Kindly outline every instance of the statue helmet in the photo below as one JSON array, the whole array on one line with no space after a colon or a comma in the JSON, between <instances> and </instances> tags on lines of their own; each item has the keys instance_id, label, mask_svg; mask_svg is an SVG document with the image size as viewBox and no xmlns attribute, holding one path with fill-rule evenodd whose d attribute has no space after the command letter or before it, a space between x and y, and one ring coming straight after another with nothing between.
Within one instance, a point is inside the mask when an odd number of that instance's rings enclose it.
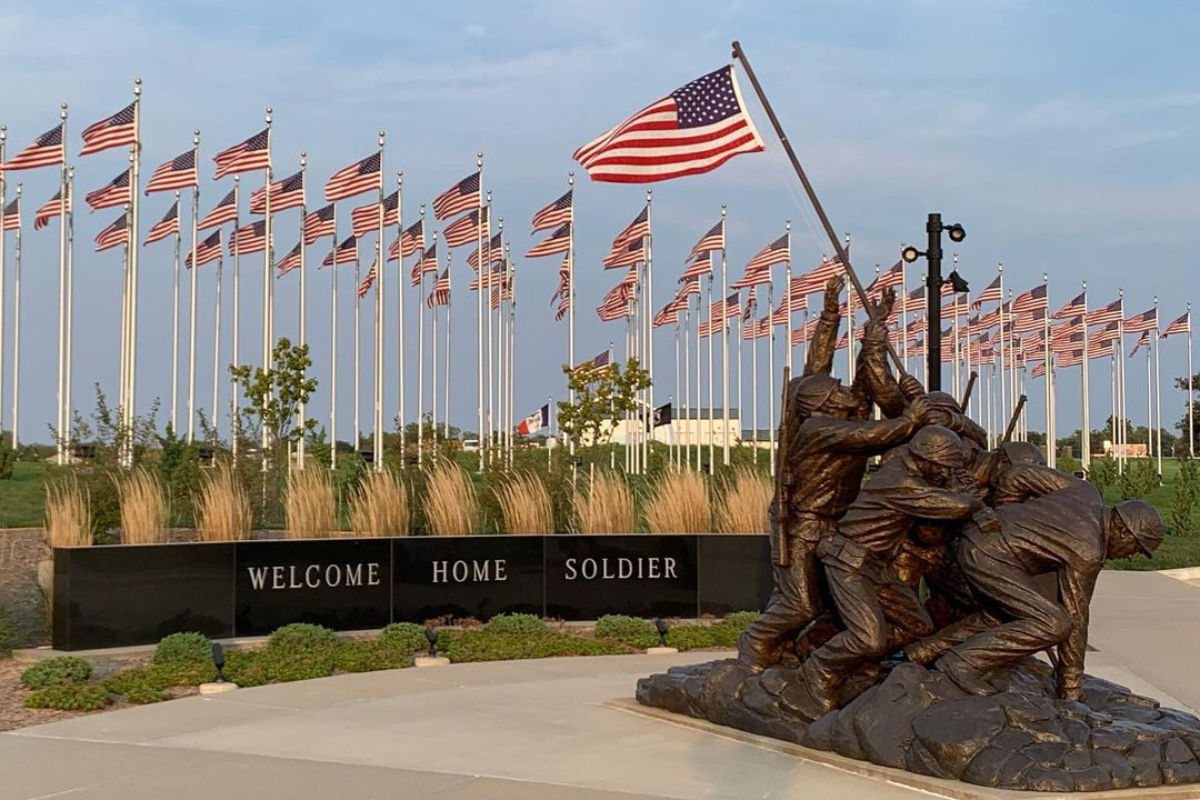
<instances>
[{"instance_id":1,"label":"statue helmet","mask_svg":"<svg viewBox=\"0 0 1200 800\"><path fill-rule=\"evenodd\" d=\"M914 456L948 468L958 468L963 466L963 443L959 436L943 426L930 425L919 429L909 442L909 451Z\"/></svg>"},{"instance_id":2,"label":"statue helmet","mask_svg":"<svg viewBox=\"0 0 1200 800\"><path fill-rule=\"evenodd\" d=\"M931 391L926 394L926 398L929 404L935 409L949 411L955 413L961 414L962 410L957 400L949 393L942 391Z\"/></svg>"},{"instance_id":3,"label":"statue helmet","mask_svg":"<svg viewBox=\"0 0 1200 800\"><path fill-rule=\"evenodd\" d=\"M827 375L816 374L802 377L797 380L792 391L797 414L802 418L806 418L821 408L834 392L841 384L840 380Z\"/></svg>"},{"instance_id":4,"label":"statue helmet","mask_svg":"<svg viewBox=\"0 0 1200 800\"><path fill-rule=\"evenodd\" d=\"M1149 559L1162 542L1164 537L1162 520L1157 510L1147 502L1137 499L1120 502L1114 508L1142 551Z\"/></svg>"},{"instance_id":5,"label":"statue helmet","mask_svg":"<svg viewBox=\"0 0 1200 800\"><path fill-rule=\"evenodd\" d=\"M999 447L1010 464L1019 464L1024 463L1045 466L1046 460L1040 449L1035 445L1029 442L1018 441L1004 443Z\"/></svg>"}]
</instances>

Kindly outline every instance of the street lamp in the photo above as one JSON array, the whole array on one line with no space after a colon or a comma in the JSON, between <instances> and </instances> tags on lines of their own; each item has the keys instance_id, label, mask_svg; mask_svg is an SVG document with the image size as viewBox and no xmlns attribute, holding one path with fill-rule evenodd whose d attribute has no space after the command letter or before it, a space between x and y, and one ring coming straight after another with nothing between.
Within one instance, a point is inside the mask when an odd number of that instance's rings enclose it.
<instances>
[{"instance_id":1,"label":"street lamp","mask_svg":"<svg viewBox=\"0 0 1200 800\"><path fill-rule=\"evenodd\" d=\"M927 295L927 391L937 391L941 390L941 311L940 288L945 283L949 283L956 293L969 291L969 285L955 270L945 279L941 273L942 250L941 237L944 230L952 242L962 242L966 237L965 229L958 223L943 225L940 213L929 213L927 223L928 242L926 251L921 251L911 245L902 249L902 257L905 262L912 263L923 256L928 260L928 270L926 279Z\"/></svg>"}]
</instances>

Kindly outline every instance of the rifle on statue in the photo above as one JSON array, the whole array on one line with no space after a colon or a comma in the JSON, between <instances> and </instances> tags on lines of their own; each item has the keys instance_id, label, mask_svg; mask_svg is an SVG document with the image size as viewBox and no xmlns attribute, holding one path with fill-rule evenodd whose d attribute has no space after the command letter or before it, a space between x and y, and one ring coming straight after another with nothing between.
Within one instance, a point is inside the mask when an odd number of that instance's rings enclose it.
<instances>
[{"instance_id":1,"label":"rifle on statue","mask_svg":"<svg viewBox=\"0 0 1200 800\"><path fill-rule=\"evenodd\" d=\"M960 409L965 413L966 413L971 396L978 377L978 371L971 371L969 377L960 405Z\"/></svg>"},{"instance_id":2,"label":"rifle on statue","mask_svg":"<svg viewBox=\"0 0 1200 800\"><path fill-rule=\"evenodd\" d=\"M777 435L778 447L776 454L776 476L775 497L776 509L773 548L778 554L777 564L785 568L790 566L790 549L788 545L786 511L791 505L785 501L785 492L789 482L785 479L789 463L785 450L789 401L790 397L790 368L785 366L783 370L783 379L780 418Z\"/></svg>"},{"instance_id":3,"label":"rifle on statue","mask_svg":"<svg viewBox=\"0 0 1200 800\"><path fill-rule=\"evenodd\" d=\"M1019 396L1018 402L1014 410L1001 443L1006 443L1010 441L1020 418L1027 400L1027 396L1023 394Z\"/></svg>"}]
</instances>

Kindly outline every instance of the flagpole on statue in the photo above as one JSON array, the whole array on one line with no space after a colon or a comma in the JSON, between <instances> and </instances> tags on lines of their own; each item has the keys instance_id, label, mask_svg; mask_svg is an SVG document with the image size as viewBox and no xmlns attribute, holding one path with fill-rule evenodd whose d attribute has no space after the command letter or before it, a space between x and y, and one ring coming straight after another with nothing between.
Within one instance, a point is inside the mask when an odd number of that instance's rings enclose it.
<instances>
[{"instance_id":1,"label":"flagpole on statue","mask_svg":"<svg viewBox=\"0 0 1200 800\"><path fill-rule=\"evenodd\" d=\"M11 415L11 446L14 450L18 447L19 409L20 351L21 316L21 280L22 232L19 225L15 234L14 267L13 372ZM21 199L23 183L18 182L16 189L17 200ZM1189 365L1190 363L1190 327L1189 329Z\"/></svg>"},{"instance_id":2,"label":"flagpole on statue","mask_svg":"<svg viewBox=\"0 0 1200 800\"><path fill-rule=\"evenodd\" d=\"M199 186L198 180L192 191L191 247L192 261L190 269L189 326L189 373L187 409L188 413L187 440L190 445L194 440L195 414L195 392L196 372L195 368L196 350L197 282L198 261L198 250ZM193 163L199 165L200 130L193 131ZM237 222L235 218L235 232Z\"/></svg>"}]
</instances>

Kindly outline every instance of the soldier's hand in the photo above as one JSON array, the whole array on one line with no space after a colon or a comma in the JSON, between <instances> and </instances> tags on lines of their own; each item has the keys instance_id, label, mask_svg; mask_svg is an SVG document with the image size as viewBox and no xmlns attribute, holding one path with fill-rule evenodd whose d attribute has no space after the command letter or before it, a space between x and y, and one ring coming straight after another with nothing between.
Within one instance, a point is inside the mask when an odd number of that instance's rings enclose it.
<instances>
[{"instance_id":1,"label":"soldier's hand","mask_svg":"<svg viewBox=\"0 0 1200 800\"><path fill-rule=\"evenodd\" d=\"M870 307L869 314L872 319L883 320L887 319L890 315L896 300L896 293L894 288L889 286L882 290L879 300Z\"/></svg>"},{"instance_id":2,"label":"soldier's hand","mask_svg":"<svg viewBox=\"0 0 1200 800\"><path fill-rule=\"evenodd\" d=\"M905 416L913 422L919 425L926 424L930 416L931 410L930 404L924 396L920 395L912 399L906 407L904 412Z\"/></svg>"},{"instance_id":3,"label":"soldier's hand","mask_svg":"<svg viewBox=\"0 0 1200 800\"><path fill-rule=\"evenodd\" d=\"M871 318L866 324L864 330L864 341L886 342L888 337L888 332L886 324L882 318Z\"/></svg>"},{"instance_id":4,"label":"soldier's hand","mask_svg":"<svg viewBox=\"0 0 1200 800\"><path fill-rule=\"evenodd\" d=\"M824 305L824 310L833 313L840 313L840 294L845 284L845 278L841 275L832 277L828 280L825 286Z\"/></svg>"},{"instance_id":5,"label":"soldier's hand","mask_svg":"<svg viewBox=\"0 0 1200 800\"><path fill-rule=\"evenodd\" d=\"M899 383L899 387L902 393L907 399L911 400L924 395L924 388L921 382L911 374L906 373L901 376Z\"/></svg>"},{"instance_id":6,"label":"soldier's hand","mask_svg":"<svg viewBox=\"0 0 1200 800\"><path fill-rule=\"evenodd\" d=\"M990 534L998 534L1001 530L1001 525L999 517L993 509L985 507L980 510L973 515L973 522L979 527L982 532Z\"/></svg>"}]
</instances>

